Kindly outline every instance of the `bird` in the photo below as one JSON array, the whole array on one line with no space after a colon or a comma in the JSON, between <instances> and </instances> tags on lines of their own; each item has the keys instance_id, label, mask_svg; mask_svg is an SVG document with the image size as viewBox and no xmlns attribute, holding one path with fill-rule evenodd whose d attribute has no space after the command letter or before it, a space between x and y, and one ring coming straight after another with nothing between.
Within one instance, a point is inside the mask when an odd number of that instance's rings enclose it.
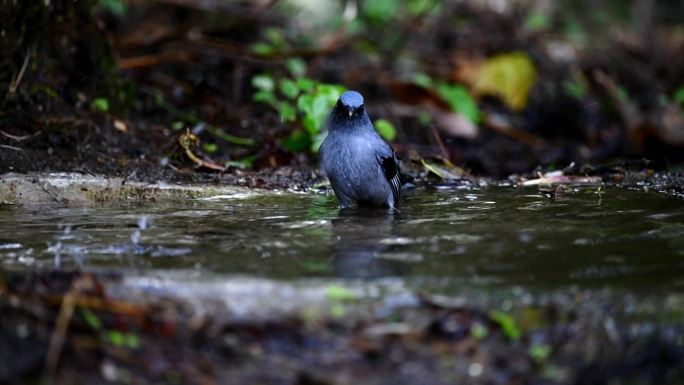
<instances>
[{"instance_id":1,"label":"bird","mask_svg":"<svg viewBox=\"0 0 684 385\"><path fill-rule=\"evenodd\" d=\"M393 148L378 135L365 109L363 96L357 91L350 90L343 93L332 110L328 122L328 133L320 148L321 165L339 202L340 209L349 208L355 202L361 205L384 206L393 211L397 210L401 193L400 164Z\"/></svg>"}]
</instances>

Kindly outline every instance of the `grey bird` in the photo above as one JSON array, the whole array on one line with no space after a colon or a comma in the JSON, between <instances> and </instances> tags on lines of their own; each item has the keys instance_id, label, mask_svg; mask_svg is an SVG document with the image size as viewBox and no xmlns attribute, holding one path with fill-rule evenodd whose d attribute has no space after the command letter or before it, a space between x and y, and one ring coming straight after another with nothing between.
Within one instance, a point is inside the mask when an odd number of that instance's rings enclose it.
<instances>
[{"instance_id":1,"label":"grey bird","mask_svg":"<svg viewBox=\"0 0 684 385\"><path fill-rule=\"evenodd\" d=\"M392 147L378 135L365 109L363 96L355 91L348 91L342 94L331 113L328 125L328 134L321 146L320 151L322 166L339 201L340 208L348 208L355 202L364 205L386 206L393 210L398 206L401 189L399 162Z\"/></svg>"}]
</instances>

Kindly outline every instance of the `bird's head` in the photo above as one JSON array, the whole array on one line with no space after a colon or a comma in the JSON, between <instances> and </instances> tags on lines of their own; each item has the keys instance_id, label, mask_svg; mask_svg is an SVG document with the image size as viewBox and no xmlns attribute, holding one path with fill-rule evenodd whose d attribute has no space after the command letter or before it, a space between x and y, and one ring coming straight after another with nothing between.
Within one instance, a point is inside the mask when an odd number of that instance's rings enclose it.
<instances>
[{"instance_id":1,"label":"bird's head","mask_svg":"<svg viewBox=\"0 0 684 385\"><path fill-rule=\"evenodd\" d=\"M355 91L350 90L343 93L339 99L337 103L336 109L338 114L345 115L350 118L353 116L361 116L364 112L364 101L363 96L359 93Z\"/></svg>"}]
</instances>

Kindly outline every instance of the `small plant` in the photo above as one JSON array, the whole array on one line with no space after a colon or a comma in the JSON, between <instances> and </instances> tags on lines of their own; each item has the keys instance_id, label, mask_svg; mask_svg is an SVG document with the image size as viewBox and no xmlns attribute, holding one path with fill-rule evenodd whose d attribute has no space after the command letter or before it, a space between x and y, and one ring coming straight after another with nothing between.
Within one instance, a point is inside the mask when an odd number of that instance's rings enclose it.
<instances>
[{"instance_id":1,"label":"small plant","mask_svg":"<svg viewBox=\"0 0 684 385\"><path fill-rule=\"evenodd\" d=\"M274 108L279 114L281 121L294 124L299 127L288 137L283 140L282 144L285 149L294 152L317 152L327 133L325 127L330 111L346 88L340 85L323 83L304 77L305 66L301 59L290 59L286 64L290 76L277 78L269 74L260 74L252 77L252 84L257 90L252 97L254 101L267 104ZM375 122L375 128L382 137L389 141L393 140L396 135L396 130L390 122L384 119L380 119Z\"/></svg>"},{"instance_id":2,"label":"small plant","mask_svg":"<svg viewBox=\"0 0 684 385\"><path fill-rule=\"evenodd\" d=\"M680 106L684 107L684 85L680 87L679 87L674 96L674 98L675 102L679 104Z\"/></svg>"},{"instance_id":3,"label":"small plant","mask_svg":"<svg viewBox=\"0 0 684 385\"><path fill-rule=\"evenodd\" d=\"M278 78L270 74L260 74L252 77L252 84L256 90L253 96L254 101L267 104L274 108L279 114L281 121L298 124L299 128L283 141L283 146L287 149L294 152L310 151L317 152L325 136L325 124L330 111L340 96L346 90L343 86L318 82L304 76L305 66L301 59L296 58L287 60L286 66L290 76L280 77Z\"/></svg>"},{"instance_id":4,"label":"small plant","mask_svg":"<svg viewBox=\"0 0 684 385\"><path fill-rule=\"evenodd\" d=\"M413 76L413 83L427 89L433 90L446 102L447 102L453 111L469 120L474 124L480 123L481 119L480 111L476 102L471 95L471 94L463 85L434 80L427 75L422 73L418 73Z\"/></svg>"}]
</instances>

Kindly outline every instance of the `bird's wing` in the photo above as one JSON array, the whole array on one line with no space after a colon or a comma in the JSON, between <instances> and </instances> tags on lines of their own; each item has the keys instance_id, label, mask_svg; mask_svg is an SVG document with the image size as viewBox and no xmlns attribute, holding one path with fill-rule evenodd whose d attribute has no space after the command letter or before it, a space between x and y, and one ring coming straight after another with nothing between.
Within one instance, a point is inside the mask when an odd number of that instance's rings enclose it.
<instances>
[{"instance_id":1,"label":"bird's wing","mask_svg":"<svg viewBox=\"0 0 684 385\"><path fill-rule=\"evenodd\" d=\"M383 171L384 175L386 179L389 183L392 191L395 202L398 202L399 200L401 190L400 171L399 163L392 149L392 154L388 156L377 155L377 158Z\"/></svg>"}]
</instances>

